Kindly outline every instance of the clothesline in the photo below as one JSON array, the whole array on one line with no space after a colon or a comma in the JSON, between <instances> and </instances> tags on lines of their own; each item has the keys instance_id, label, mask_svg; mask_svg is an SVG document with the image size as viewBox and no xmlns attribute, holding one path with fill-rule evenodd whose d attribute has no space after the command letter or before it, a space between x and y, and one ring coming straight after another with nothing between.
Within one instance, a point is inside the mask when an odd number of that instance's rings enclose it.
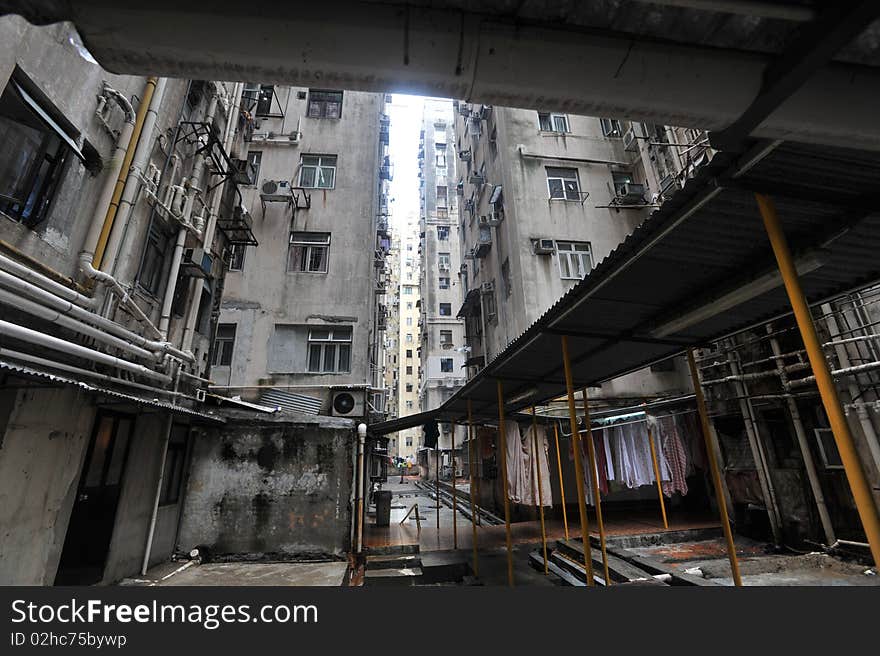
<instances>
[{"instance_id":1,"label":"clothesline","mask_svg":"<svg viewBox=\"0 0 880 656\"><path fill-rule=\"evenodd\" d=\"M648 418L630 421L610 424L602 426L591 427L594 431L608 429L606 428L620 427L628 425L647 423ZM689 414L695 414L697 410L687 410L681 412L671 413L660 415L652 415L653 418L658 420L667 417L671 417ZM560 422L559 430L562 437L571 437L571 434L564 431L563 426L566 420L559 418L555 420ZM580 434L586 432L586 428L579 430Z\"/></svg>"}]
</instances>

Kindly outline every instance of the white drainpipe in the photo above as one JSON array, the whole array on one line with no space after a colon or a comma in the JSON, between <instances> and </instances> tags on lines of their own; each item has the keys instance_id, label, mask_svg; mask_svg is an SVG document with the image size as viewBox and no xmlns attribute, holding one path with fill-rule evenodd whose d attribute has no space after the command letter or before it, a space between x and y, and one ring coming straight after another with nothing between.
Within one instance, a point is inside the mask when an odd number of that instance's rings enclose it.
<instances>
[{"instance_id":1,"label":"white drainpipe","mask_svg":"<svg viewBox=\"0 0 880 656\"><path fill-rule=\"evenodd\" d=\"M162 339L168 339L172 305L180 269L188 228L183 224L179 230L172 257L171 265L165 290L158 329ZM186 205L188 214L184 217L185 221L189 220L189 213L192 208L197 190L203 184L205 167L205 158L204 153L200 153L196 158L190 178L191 183ZM206 113L205 122L212 127L218 103L218 94L215 88Z\"/></svg>"},{"instance_id":2,"label":"white drainpipe","mask_svg":"<svg viewBox=\"0 0 880 656\"><path fill-rule=\"evenodd\" d=\"M154 371L146 367L64 340L9 322L0 320L0 334L35 345L85 359L108 366L125 370L138 375L158 380L166 384L173 382L171 377Z\"/></svg>"},{"instance_id":3,"label":"white drainpipe","mask_svg":"<svg viewBox=\"0 0 880 656\"><path fill-rule=\"evenodd\" d=\"M96 340L114 348L126 351L138 357L148 360L157 360L157 354L131 344L120 338L107 334L99 329L66 316L57 311L16 295L4 289L0 289L0 302L23 312L63 327Z\"/></svg>"},{"instance_id":4,"label":"white drainpipe","mask_svg":"<svg viewBox=\"0 0 880 656\"><path fill-rule=\"evenodd\" d=\"M105 83L103 96L108 96L120 106L125 116L123 127L116 141L112 155L104 167L105 175L104 183L99 194L89 229L86 236L80 256L81 261L87 260L91 266L104 223L105 217L115 189L124 158L130 142L135 122L135 112L131 104L125 96ZM85 269L84 274L90 277L89 271Z\"/></svg>"},{"instance_id":5,"label":"white drainpipe","mask_svg":"<svg viewBox=\"0 0 880 656\"><path fill-rule=\"evenodd\" d=\"M7 272L27 281L52 294L83 308L93 308L96 304L94 299L83 295L63 285L4 255L0 254L0 270Z\"/></svg>"},{"instance_id":6,"label":"white drainpipe","mask_svg":"<svg viewBox=\"0 0 880 656\"><path fill-rule=\"evenodd\" d=\"M127 231L130 218L141 182L141 176L150 160L157 115L162 103L167 84L167 78L160 78L157 83L141 130L141 134L123 190L120 200L116 218L109 238L103 262L102 270L114 275L121 244Z\"/></svg>"},{"instance_id":7,"label":"white drainpipe","mask_svg":"<svg viewBox=\"0 0 880 656\"><path fill-rule=\"evenodd\" d=\"M192 361L192 356L173 347L170 343L150 340L129 330L123 326L98 314L75 305L67 299L60 298L47 291L7 273L0 270L0 286L27 297L43 305L79 321L90 324L108 333L141 347L156 354L166 354L185 361Z\"/></svg>"}]
</instances>

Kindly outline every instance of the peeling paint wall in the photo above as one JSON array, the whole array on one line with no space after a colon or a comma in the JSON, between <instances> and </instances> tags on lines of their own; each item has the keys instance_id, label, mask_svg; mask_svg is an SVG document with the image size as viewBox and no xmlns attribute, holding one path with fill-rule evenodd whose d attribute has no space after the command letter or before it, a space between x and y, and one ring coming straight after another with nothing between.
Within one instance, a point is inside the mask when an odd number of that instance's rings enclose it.
<instances>
[{"instance_id":1,"label":"peeling paint wall","mask_svg":"<svg viewBox=\"0 0 880 656\"><path fill-rule=\"evenodd\" d=\"M253 415L242 414L221 427L198 431L195 438L178 542L178 549L188 550L197 545L206 545L217 555L242 555L292 558L314 556L342 556L350 547L352 477L354 465L355 424L351 420L287 415L268 417L255 421Z\"/></svg>"},{"instance_id":2,"label":"peeling paint wall","mask_svg":"<svg viewBox=\"0 0 880 656\"><path fill-rule=\"evenodd\" d=\"M13 404L5 428L0 424L0 552L0 585L52 585L58 565L77 488L82 462L88 443L95 410L85 394L72 389L46 389L24 390L10 388L0 392L3 401L0 405Z\"/></svg>"}]
</instances>

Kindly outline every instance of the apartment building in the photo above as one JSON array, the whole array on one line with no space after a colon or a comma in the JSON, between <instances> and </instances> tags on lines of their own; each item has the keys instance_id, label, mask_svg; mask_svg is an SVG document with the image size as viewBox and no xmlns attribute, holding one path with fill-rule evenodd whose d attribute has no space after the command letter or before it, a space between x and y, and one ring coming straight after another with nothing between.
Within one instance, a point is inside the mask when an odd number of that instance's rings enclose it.
<instances>
[{"instance_id":1,"label":"apartment building","mask_svg":"<svg viewBox=\"0 0 880 656\"><path fill-rule=\"evenodd\" d=\"M420 287L420 367L419 394L421 407L425 410L438 407L466 382L464 323L456 314L462 300L461 283L457 275L461 265L460 228L458 219L459 203L455 190L457 155L455 148L453 106L450 100L425 99L419 145L420 209L420 242L419 249L421 264ZM441 424L439 428L438 446L442 450L451 448L451 425ZM464 430L459 428L460 435L456 442L461 446Z\"/></svg>"},{"instance_id":2,"label":"apartment building","mask_svg":"<svg viewBox=\"0 0 880 656\"><path fill-rule=\"evenodd\" d=\"M98 583L137 573L143 565L167 559L174 547L195 427L218 424L203 402L214 325L213 314L225 273L224 255L232 243L250 238L246 220L226 212L222 199L235 190L229 154L240 141L239 84L112 75L96 64L67 23L37 28L16 17L0 17L0 288L2 350L0 354L0 542L0 581L4 584Z\"/></svg>"},{"instance_id":3,"label":"apartment building","mask_svg":"<svg viewBox=\"0 0 880 656\"><path fill-rule=\"evenodd\" d=\"M400 329L399 313L400 297L400 237L393 233L391 240L391 246L386 259L386 328L383 349L383 361L382 370L386 419L390 419L398 417L399 405L399 372L398 365ZM399 457L399 440L397 435L391 435L388 444L388 453L390 457Z\"/></svg>"},{"instance_id":4,"label":"apartment building","mask_svg":"<svg viewBox=\"0 0 880 656\"><path fill-rule=\"evenodd\" d=\"M415 414L421 411L419 388L421 369L419 350L420 288L420 268L418 224L414 217L410 217L400 237L400 271L398 320L399 327L397 363L398 377L398 417ZM398 455L413 464L417 462L418 451L423 445L423 436L420 428L412 428L398 433Z\"/></svg>"},{"instance_id":5,"label":"apartment building","mask_svg":"<svg viewBox=\"0 0 880 656\"><path fill-rule=\"evenodd\" d=\"M385 334L385 258L391 246L388 228L387 184L392 175L388 155L389 121L384 109L390 95L250 84L245 87L244 106L254 122L242 157L248 162L242 170L241 205L254 219L254 236L260 247L238 246L231 257L223 297L212 378L220 391L298 411L366 419L382 416L380 351Z\"/></svg>"},{"instance_id":6,"label":"apartment building","mask_svg":"<svg viewBox=\"0 0 880 656\"><path fill-rule=\"evenodd\" d=\"M459 163L455 184L461 208L459 222L462 262L458 273L463 300L457 315L465 319L468 352L467 371L472 376L532 324L550 306L624 240L708 153L701 131L682 132L661 127L608 119L465 103L455 102L455 148ZM653 395L687 388L679 362L657 366L657 371L635 374L607 383L598 397Z\"/></svg>"}]
</instances>

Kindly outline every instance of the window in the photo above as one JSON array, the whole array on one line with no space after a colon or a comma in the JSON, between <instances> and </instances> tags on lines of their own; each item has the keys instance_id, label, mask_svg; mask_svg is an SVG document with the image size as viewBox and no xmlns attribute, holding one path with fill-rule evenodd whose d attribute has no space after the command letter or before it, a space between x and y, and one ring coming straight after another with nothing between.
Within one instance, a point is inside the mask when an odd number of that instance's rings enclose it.
<instances>
[{"instance_id":1,"label":"window","mask_svg":"<svg viewBox=\"0 0 880 656\"><path fill-rule=\"evenodd\" d=\"M446 252L439 252L438 255L438 266L441 271L449 271L451 266L450 253Z\"/></svg>"},{"instance_id":2,"label":"window","mask_svg":"<svg viewBox=\"0 0 880 656\"><path fill-rule=\"evenodd\" d=\"M413 373L413 366L411 365L407 365L405 371L406 375L412 375Z\"/></svg>"},{"instance_id":3,"label":"window","mask_svg":"<svg viewBox=\"0 0 880 656\"><path fill-rule=\"evenodd\" d=\"M439 144L435 144L435 163L438 168L446 168L447 164L446 157L446 144L441 144L437 143Z\"/></svg>"},{"instance_id":4,"label":"window","mask_svg":"<svg viewBox=\"0 0 880 656\"><path fill-rule=\"evenodd\" d=\"M406 352L406 358L410 359L413 357L413 353L412 349L406 349L405 354Z\"/></svg>"},{"instance_id":5,"label":"window","mask_svg":"<svg viewBox=\"0 0 880 656\"><path fill-rule=\"evenodd\" d=\"M413 319L411 318L413 317L406 317L406 325L408 326L412 326Z\"/></svg>"},{"instance_id":6,"label":"window","mask_svg":"<svg viewBox=\"0 0 880 656\"><path fill-rule=\"evenodd\" d=\"M437 239L441 241L446 241L449 237L449 226L437 226Z\"/></svg>"},{"instance_id":7,"label":"window","mask_svg":"<svg viewBox=\"0 0 880 656\"><path fill-rule=\"evenodd\" d=\"M46 110L13 78L0 95L0 141L2 148L0 159L0 211L14 219L28 225L34 225L45 219L50 204L62 176L65 162L75 143L70 135L50 117Z\"/></svg>"},{"instance_id":8,"label":"window","mask_svg":"<svg viewBox=\"0 0 880 656\"><path fill-rule=\"evenodd\" d=\"M449 373L447 372L453 372L453 358L441 358L440 361L441 368L441 372Z\"/></svg>"},{"instance_id":9,"label":"window","mask_svg":"<svg viewBox=\"0 0 880 656\"><path fill-rule=\"evenodd\" d=\"M540 130L543 131L565 133L570 132L568 119L565 114L551 113L538 113Z\"/></svg>"},{"instance_id":10,"label":"window","mask_svg":"<svg viewBox=\"0 0 880 656\"><path fill-rule=\"evenodd\" d=\"M262 152L260 151L252 151L247 153L248 171L248 175L251 175L249 184L253 185L258 183L259 179L259 174L261 166Z\"/></svg>"},{"instance_id":11,"label":"window","mask_svg":"<svg viewBox=\"0 0 880 656\"><path fill-rule=\"evenodd\" d=\"M413 293L413 286L406 285L405 287L404 285L403 291L404 295L412 295Z\"/></svg>"},{"instance_id":12,"label":"window","mask_svg":"<svg viewBox=\"0 0 880 656\"><path fill-rule=\"evenodd\" d=\"M452 330L440 330L440 341L441 345L447 345L451 346L453 342Z\"/></svg>"},{"instance_id":13,"label":"window","mask_svg":"<svg viewBox=\"0 0 880 656\"><path fill-rule=\"evenodd\" d=\"M439 276L439 289L450 289L450 277L446 276Z\"/></svg>"},{"instance_id":14,"label":"window","mask_svg":"<svg viewBox=\"0 0 880 656\"><path fill-rule=\"evenodd\" d=\"M303 155L301 158L301 163L299 183L299 187L314 189L333 189L335 185L336 170L337 162L337 156L333 155Z\"/></svg>"},{"instance_id":15,"label":"window","mask_svg":"<svg viewBox=\"0 0 880 656\"><path fill-rule=\"evenodd\" d=\"M231 271L242 271L246 252L246 245L242 244L231 244L229 249L228 270Z\"/></svg>"},{"instance_id":16,"label":"window","mask_svg":"<svg viewBox=\"0 0 880 656\"><path fill-rule=\"evenodd\" d=\"M184 466L189 430L186 425L173 425L167 447L159 501L159 506L170 505L178 502L182 485Z\"/></svg>"},{"instance_id":17,"label":"window","mask_svg":"<svg viewBox=\"0 0 880 656\"><path fill-rule=\"evenodd\" d=\"M577 169L570 168L546 167L549 195L550 199L576 201L580 200L580 193L578 175Z\"/></svg>"},{"instance_id":18,"label":"window","mask_svg":"<svg viewBox=\"0 0 880 656\"><path fill-rule=\"evenodd\" d=\"M407 383L405 387L405 391L409 393L413 392L413 384L411 383Z\"/></svg>"},{"instance_id":19,"label":"window","mask_svg":"<svg viewBox=\"0 0 880 656\"><path fill-rule=\"evenodd\" d=\"M407 333L405 339L406 343L412 343L413 341L413 334L411 333Z\"/></svg>"},{"instance_id":20,"label":"window","mask_svg":"<svg viewBox=\"0 0 880 656\"><path fill-rule=\"evenodd\" d=\"M407 409L413 409L413 401L411 400L407 400L405 404ZM408 441L411 442L411 438L408 438Z\"/></svg>"},{"instance_id":21,"label":"window","mask_svg":"<svg viewBox=\"0 0 880 656\"><path fill-rule=\"evenodd\" d=\"M436 187L437 206L443 208L447 207L447 197L448 190L447 186L440 185Z\"/></svg>"},{"instance_id":22,"label":"window","mask_svg":"<svg viewBox=\"0 0 880 656\"><path fill-rule=\"evenodd\" d=\"M308 118L319 118L337 119L341 117L341 111L343 95L343 91L334 91L314 90L310 89L308 97Z\"/></svg>"},{"instance_id":23,"label":"window","mask_svg":"<svg viewBox=\"0 0 880 656\"><path fill-rule=\"evenodd\" d=\"M502 284L505 298L509 298L512 292L512 288L511 284L509 259L505 258L501 268Z\"/></svg>"},{"instance_id":24,"label":"window","mask_svg":"<svg viewBox=\"0 0 880 656\"><path fill-rule=\"evenodd\" d=\"M600 120L603 135L606 137L621 137L622 135L621 125L618 119L602 118Z\"/></svg>"},{"instance_id":25,"label":"window","mask_svg":"<svg viewBox=\"0 0 880 656\"><path fill-rule=\"evenodd\" d=\"M439 312L440 316L451 316L451 303L439 303Z\"/></svg>"},{"instance_id":26,"label":"window","mask_svg":"<svg viewBox=\"0 0 880 656\"><path fill-rule=\"evenodd\" d=\"M411 302L407 302L406 305L407 309L411 310L412 308L413 310L413 303Z\"/></svg>"},{"instance_id":27,"label":"window","mask_svg":"<svg viewBox=\"0 0 880 656\"><path fill-rule=\"evenodd\" d=\"M328 269L328 261L330 237L330 233L306 232L292 232L290 237L287 272L327 273Z\"/></svg>"},{"instance_id":28,"label":"window","mask_svg":"<svg viewBox=\"0 0 880 656\"><path fill-rule=\"evenodd\" d=\"M406 436L405 441L406 439L406 446L411 447L413 446L413 437L411 436ZM408 402L409 406L407 407L411 407L411 402Z\"/></svg>"},{"instance_id":29,"label":"window","mask_svg":"<svg viewBox=\"0 0 880 656\"><path fill-rule=\"evenodd\" d=\"M232 361L236 331L236 324L226 324L220 323L218 327L214 344L213 361L213 366L230 366Z\"/></svg>"},{"instance_id":30,"label":"window","mask_svg":"<svg viewBox=\"0 0 880 656\"><path fill-rule=\"evenodd\" d=\"M494 290L482 295L483 299L483 306L487 319L492 320L496 318L497 314Z\"/></svg>"},{"instance_id":31,"label":"window","mask_svg":"<svg viewBox=\"0 0 880 656\"><path fill-rule=\"evenodd\" d=\"M147 239L139 283L142 288L154 295L159 293L165 269L165 256L168 250L170 237L158 222L150 227Z\"/></svg>"},{"instance_id":32,"label":"window","mask_svg":"<svg viewBox=\"0 0 880 656\"><path fill-rule=\"evenodd\" d=\"M583 242L565 242L557 241L556 246L558 256L560 275L561 279L581 279L585 277L592 268L591 248L589 243Z\"/></svg>"},{"instance_id":33,"label":"window","mask_svg":"<svg viewBox=\"0 0 880 656\"><path fill-rule=\"evenodd\" d=\"M623 186L627 184L632 184L634 181L632 173L628 172L612 172L612 177L615 195L623 195Z\"/></svg>"},{"instance_id":34,"label":"window","mask_svg":"<svg viewBox=\"0 0 880 656\"><path fill-rule=\"evenodd\" d=\"M350 373L350 362L352 335L352 327L310 328L308 336L308 373Z\"/></svg>"}]
</instances>

